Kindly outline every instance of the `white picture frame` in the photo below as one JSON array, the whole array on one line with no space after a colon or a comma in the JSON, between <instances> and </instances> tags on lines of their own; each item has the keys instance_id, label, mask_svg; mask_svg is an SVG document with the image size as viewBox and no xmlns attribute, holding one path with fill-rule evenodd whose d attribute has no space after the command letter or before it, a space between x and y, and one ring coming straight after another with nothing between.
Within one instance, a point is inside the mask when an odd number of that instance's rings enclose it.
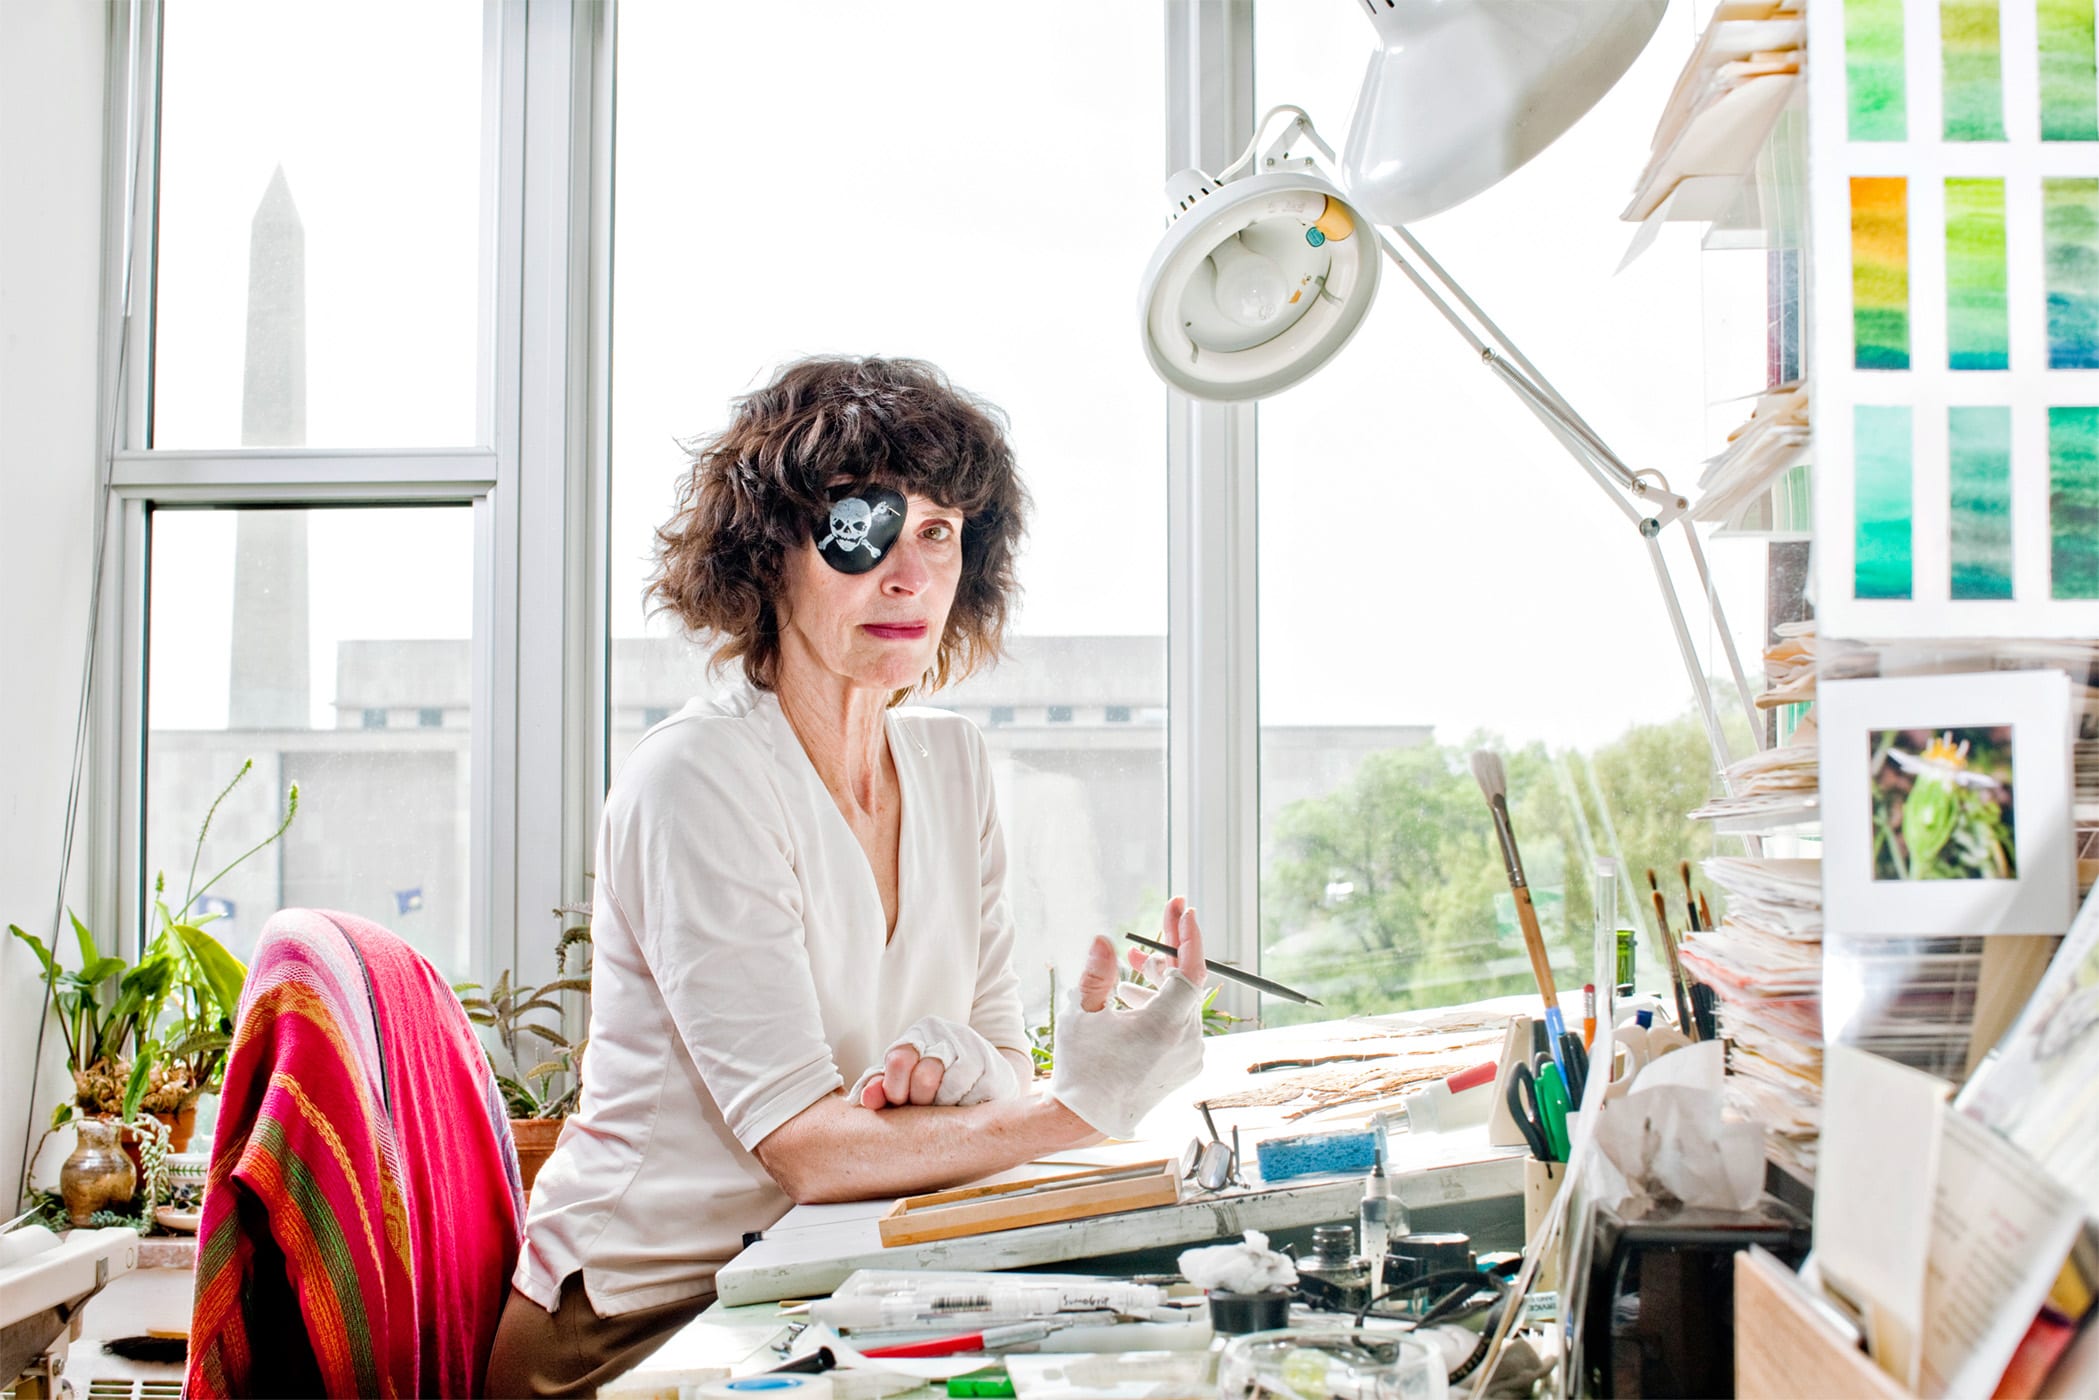
<instances>
[{"instance_id":1,"label":"white picture frame","mask_svg":"<svg viewBox=\"0 0 2099 1400\"><path fill-rule=\"evenodd\" d=\"M2037 670L1824 682L1817 699L1826 933L1898 937L2063 933L2071 923L2076 899L2071 767L2074 720L2070 679L2056 670ZM1999 806L2013 863L2011 877L1928 878L1903 874L1903 804L1922 780L1913 769L1922 759L1914 753L1899 763L1890 751L1915 749L1896 740L1901 731L1928 731L1995 757L1973 769L1976 785L1994 774L1999 784L1982 790Z\"/></svg>"}]
</instances>

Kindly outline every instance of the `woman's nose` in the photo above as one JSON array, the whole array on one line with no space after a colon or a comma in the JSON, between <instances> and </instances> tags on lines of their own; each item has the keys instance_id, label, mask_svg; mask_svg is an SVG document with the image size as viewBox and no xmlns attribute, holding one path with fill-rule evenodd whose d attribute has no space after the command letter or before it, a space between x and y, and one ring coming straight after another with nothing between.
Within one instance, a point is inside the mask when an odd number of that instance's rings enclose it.
<instances>
[{"instance_id":1,"label":"woman's nose","mask_svg":"<svg viewBox=\"0 0 2099 1400\"><path fill-rule=\"evenodd\" d=\"M916 540L907 535L899 538L884 563L883 592L898 596L911 596L922 590L930 579L930 572L920 553Z\"/></svg>"}]
</instances>

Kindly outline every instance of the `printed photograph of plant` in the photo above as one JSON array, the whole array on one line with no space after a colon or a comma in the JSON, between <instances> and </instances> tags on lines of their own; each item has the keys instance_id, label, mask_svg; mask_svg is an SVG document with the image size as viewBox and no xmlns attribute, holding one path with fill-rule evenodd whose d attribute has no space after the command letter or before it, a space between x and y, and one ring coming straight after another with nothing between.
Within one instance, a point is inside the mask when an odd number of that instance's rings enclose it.
<instances>
[{"instance_id":1,"label":"printed photograph of plant","mask_svg":"<svg viewBox=\"0 0 2099 1400\"><path fill-rule=\"evenodd\" d=\"M2007 725L1937 730L1884 730L1872 732L1868 781L1872 788L1874 880L1977 879L2009 880L2018 877L2012 785L2012 727Z\"/></svg>"}]
</instances>

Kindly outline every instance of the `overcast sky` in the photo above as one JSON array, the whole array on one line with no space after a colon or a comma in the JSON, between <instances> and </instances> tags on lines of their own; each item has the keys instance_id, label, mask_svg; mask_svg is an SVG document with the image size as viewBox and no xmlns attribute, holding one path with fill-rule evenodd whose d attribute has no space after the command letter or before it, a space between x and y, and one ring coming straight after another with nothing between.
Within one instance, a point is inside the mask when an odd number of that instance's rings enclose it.
<instances>
[{"instance_id":1,"label":"overcast sky","mask_svg":"<svg viewBox=\"0 0 2099 1400\"><path fill-rule=\"evenodd\" d=\"M615 287L613 632L637 635L649 529L668 511L682 437L709 431L780 359L820 350L922 355L1006 409L1038 510L1024 569L1023 633L1159 633L1165 624L1164 390L1144 366L1136 284L1162 228L1163 26L1158 6L1108 0L1040 7L981 3L694 5L629 0L621 7ZM1691 696L1633 528L1391 270L1363 331L1325 371L1261 406L1263 721L1435 724L1446 742L1479 728L1584 747L1683 708ZM306 227L308 441L315 446L452 445L476 440L482 163L481 7L461 0L358 7L217 3L168 6L155 443L215 447L238 442L249 219L280 164ZM1695 30L1694 5L1677 0L1645 56L1591 115L1523 172L1414 230L1627 460L1686 488L1743 408L1711 405L1760 386L1761 253L1699 257L1696 229L1672 227L1632 270L1612 275L1634 228L1617 220ZM472 607L467 514L387 511L316 518L311 583L315 721L328 724L337 641L467 635ZM232 571L230 517L188 517L156 539L155 673L155 728L223 725ZM1304 106L1340 148L1373 36L1356 0L1271 0L1260 11L1258 103ZM1723 541L1711 550L1753 654L1764 548ZM1717 370L1704 354L1709 321L1728 320Z\"/></svg>"}]
</instances>

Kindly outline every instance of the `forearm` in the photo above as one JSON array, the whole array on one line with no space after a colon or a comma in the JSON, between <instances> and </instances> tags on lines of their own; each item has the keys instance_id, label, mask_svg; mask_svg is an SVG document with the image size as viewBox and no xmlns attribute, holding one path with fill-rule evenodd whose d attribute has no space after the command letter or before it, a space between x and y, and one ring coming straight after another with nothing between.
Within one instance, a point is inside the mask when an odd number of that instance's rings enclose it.
<instances>
[{"instance_id":1,"label":"forearm","mask_svg":"<svg viewBox=\"0 0 2099 1400\"><path fill-rule=\"evenodd\" d=\"M1101 1135L1047 1094L1029 1090L1018 1096L966 1107L896 1106L875 1110L850 1104L836 1093L804 1110L758 1144L754 1154L782 1189L798 1203L858 1200L910 1194L965 1182L1014 1167L1046 1154L1096 1140Z\"/></svg>"}]
</instances>

